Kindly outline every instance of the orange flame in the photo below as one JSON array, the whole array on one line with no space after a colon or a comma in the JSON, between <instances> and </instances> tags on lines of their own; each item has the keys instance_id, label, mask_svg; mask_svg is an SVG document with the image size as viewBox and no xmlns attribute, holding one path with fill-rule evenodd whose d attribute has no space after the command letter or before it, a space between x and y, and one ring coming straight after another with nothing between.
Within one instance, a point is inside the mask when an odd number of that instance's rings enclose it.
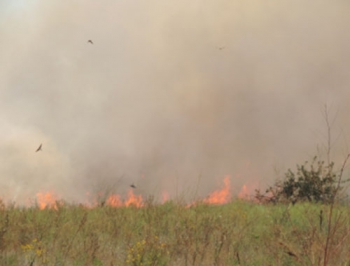
<instances>
[{"instance_id":1,"label":"orange flame","mask_svg":"<svg viewBox=\"0 0 350 266\"><path fill-rule=\"evenodd\" d=\"M219 205L229 203L232 198L232 195L230 185L230 176L226 175L223 181L224 184L222 189L217 190L211 193L208 197L203 200L193 202L187 205L189 207L195 205L200 202L210 205L210 204ZM126 199L117 194L113 194L107 197L107 200L103 202L108 206L115 207L125 207L134 206L138 208L144 207L145 205L142 195L135 195L133 189L129 189ZM57 210L61 203L56 200L60 199L52 192L46 192L42 193L36 193L36 201L38 206L41 210L46 209L53 209ZM256 187L256 183L252 182L244 185L238 194L238 198L246 200L252 200L249 192L253 191L253 188ZM90 208L95 208L99 206L98 199L105 198L103 194L99 195L96 200L91 199L90 194L86 194L90 198L83 206ZM161 198L161 205L168 201L170 196L167 191L163 191ZM28 202L27 206L33 206L33 202L30 203ZM0 198L0 208L3 203Z\"/></svg>"},{"instance_id":2,"label":"orange flame","mask_svg":"<svg viewBox=\"0 0 350 266\"><path fill-rule=\"evenodd\" d=\"M220 190L215 191L209 195L207 199L203 200L204 203L209 204L224 204L229 202L231 198L230 187L230 177L228 176L226 176L224 180L224 188Z\"/></svg>"},{"instance_id":3,"label":"orange flame","mask_svg":"<svg viewBox=\"0 0 350 266\"><path fill-rule=\"evenodd\" d=\"M248 199L249 197L249 191L246 185L243 185L242 189L241 190L238 195L238 198L243 199Z\"/></svg>"},{"instance_id":4,"label":"orange flame","mask_svg":"<svg viewBox=\"0 0 350 266\"><path fill-rule=\"evenodd\" d=\"M48 192L44 193L38 193L36 194L37 198L37 201L40 209L42 210L47 208L51 208L57 210L57 197L51 192Z\"/></svg>"},{"instance_id":5,"label":"orange flame","mask_svg":"<svg viewBox=\"0 0 350 266\"><path fill-rule=\"evenodd\" d=\"M167 191L163 191L162 194L162 204L163 204L169 200L169 193Z\"/></svg>"},{"instance_id":6,"label":"orange flame","mask_svg":"<svg viewBox=\"0 0 350 266\"><path fill-rule=\"evenodd\" d=\"M242 186L242 188L238 195L238 198L251 201L254 201L254 197L252 196L254 193L255 189L259 187L259 186L258 182L250 182L246 184Z\"/></svg>"},{"instance_id":7,"label":"orange flame","mask_svg":"<svg viewBox=\"0 0 350 266\"><path fill-rule=\"evenodd\" d=\"M124 203L125 206L127 207L131 205L135 206L136 207L142 207L143 205L143 200L141 195L134 195L133 191L131 188L128 193L128 198Z\"/></svg>"},{"instance_id":8,"label":"orange flame","mask_svg":"<svg viewBox=\"0 0 350 266\"><path fill-rule=\"evenodd\" d=\"M120 195L116 195L114 194L108 197L106 204L113 207L132 206L138 207L138 208L143 206L143 199L141 195L136 195L134 194L132 189L131 188L128 192L128 198L123 202L121 199Z\"/></svg>"},{"instance_id":9,"label":"orange flame","mask_svg":"<svg viewBox=\"0 0 350 266\"><path fill-rule=\"evenodd\" d=\"M123 206L123 203L120 197L120 195L112 195L107 199L106 203L108 206L117 207L119 207Z\"/></svg>"}]
</instances>

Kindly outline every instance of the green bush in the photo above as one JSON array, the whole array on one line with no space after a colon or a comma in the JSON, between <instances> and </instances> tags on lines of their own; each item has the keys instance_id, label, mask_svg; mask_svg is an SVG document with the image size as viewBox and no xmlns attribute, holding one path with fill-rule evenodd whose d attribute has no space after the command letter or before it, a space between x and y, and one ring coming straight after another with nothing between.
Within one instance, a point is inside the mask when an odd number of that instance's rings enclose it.
<instances>
[{"instance_id":1,"label":"green bush","mask_svg":"<svg viewBox=\"0 0 350 266\"><path fill-rule=\"evenodd\" d=\"M311 163L305 162L304 165L297 165L297 171L295 172L289 169L285 175L284 179L276 181L274 185L269 187L264 195L259 192L261 191L256 191L256 198L260 201L271 202L294 203L303 201L323 203L327 204L332 202L333 198L335 197L337 184L336 183L338 177L334 170L334 163L325 164L325 161L317 161L317 157L314 157Z\"/></svg>"}]
</instances>

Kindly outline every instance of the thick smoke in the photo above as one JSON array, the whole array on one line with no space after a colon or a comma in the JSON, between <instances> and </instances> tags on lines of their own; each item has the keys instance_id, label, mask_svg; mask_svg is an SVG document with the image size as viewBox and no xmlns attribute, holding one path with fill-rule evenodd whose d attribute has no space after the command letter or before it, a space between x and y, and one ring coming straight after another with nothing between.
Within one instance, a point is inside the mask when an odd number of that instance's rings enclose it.
<instances>
[{"instance_id":1,"label":"thick smoke","mask_svg":"<svg viewBox=\"0 0 350 266\"><path fill-rule=\"evenodd\" d=\"M231 183L238 193L243 184L264 188L276 178L274 167L283 171L315 156L317 144L321 146L326 142L326 130L322 114L323 106L327 104L331 118L337 117L333 126L334 138L340 136L333 147L334 156L342 158L350 130L347 114L349 110L350 82L350 5L345 1L228 0L160 1L78 1L33 1L29 4L22 1L5 0L0 6L0 133L0 182L3 195L15 201L42 191L54 191L69 200L83 200L87 192L94 193L106 189L124 194L134 182L140 194L157 194L166 189L172 196L191 196L196 191L203 196L218 187L226 174L231 174ZM34 153L41 142L44 151ZM90 38L94 44L87 43Z\"/></svg>"}]
</instances>

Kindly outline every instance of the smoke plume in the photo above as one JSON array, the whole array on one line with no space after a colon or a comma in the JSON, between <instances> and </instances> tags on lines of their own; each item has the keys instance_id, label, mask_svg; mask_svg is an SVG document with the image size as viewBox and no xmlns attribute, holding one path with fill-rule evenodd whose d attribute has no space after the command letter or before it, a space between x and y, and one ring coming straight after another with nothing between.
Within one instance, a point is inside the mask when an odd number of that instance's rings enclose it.
<instances>
[{"instance_id":1,"label":"smoke plume","mask_svg":"<svg viewBox=\"0 0 350 266\"><path fill-rule=\"evenodd\" d=\"M276 178L274 167L283 171L315 156L317 144L321 147L326 143L326 129L322 113L327 103L330 118L337 120L332 126L334 139L338 138L333 147L333 155L341 157L346 150L350 129L348 118L350 95L350 4L345 1L230 0L112 1L75 0L67 1L22 1L4 0L0 6L0 161L0 184L2 195L16 201L40 191L53 190L67 200L82 201L88 192L94 193L107 188L123 195L134 182L140 194L160 194L164 189L172 195L191 195L196 189L202 197L219 186L226 174L231 175L231 183L237 193L244 184L263 189ZM35 153L41 142L44 150Z\"/></svg>"}]
</instances>

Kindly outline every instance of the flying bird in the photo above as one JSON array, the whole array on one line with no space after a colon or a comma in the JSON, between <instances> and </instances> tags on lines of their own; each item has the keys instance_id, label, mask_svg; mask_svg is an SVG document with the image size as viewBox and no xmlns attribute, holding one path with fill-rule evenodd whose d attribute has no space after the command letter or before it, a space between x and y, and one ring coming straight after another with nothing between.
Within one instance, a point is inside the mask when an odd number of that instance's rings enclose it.
<instances>
[{"instance_id":1,"label":"flying bird","mask_svg":"<svg viewBox=\"0 0 350 266\"><path fill-rule=\"evenodd\" d=\"M92 40L88 40L88 44L89 43L93 44Z\"/></svg>"},{"instance_id":2,"label":"flying bird","mask_svg":"<svg viewBox=\"0 0 350 266\"><path fill-rule=\"evenodd\" d=\"M40 144L40 145L36 151L36 152L41 151L42 151L42 144Z\"/></svg>"},{"instance_id":3,"label":"flying bird","mask_svg":"<svg viewBox=\"0 0 350 266\"><path fill-rule=\"evenodd\" d=\"M218 47L218 48L220 51L226 48L224 47L226 46L220 46L222 47Z\"/></svg>"},{"instance_id":4,"label":"flying bird","mask_svg":"<svg viewBox=\"0 0 350 266\"><path fill-rule=\"evenodd\" d=\"M133 184L131 184L130 187L135 189L137 187Z\"/></svg>"}]
</instances>

